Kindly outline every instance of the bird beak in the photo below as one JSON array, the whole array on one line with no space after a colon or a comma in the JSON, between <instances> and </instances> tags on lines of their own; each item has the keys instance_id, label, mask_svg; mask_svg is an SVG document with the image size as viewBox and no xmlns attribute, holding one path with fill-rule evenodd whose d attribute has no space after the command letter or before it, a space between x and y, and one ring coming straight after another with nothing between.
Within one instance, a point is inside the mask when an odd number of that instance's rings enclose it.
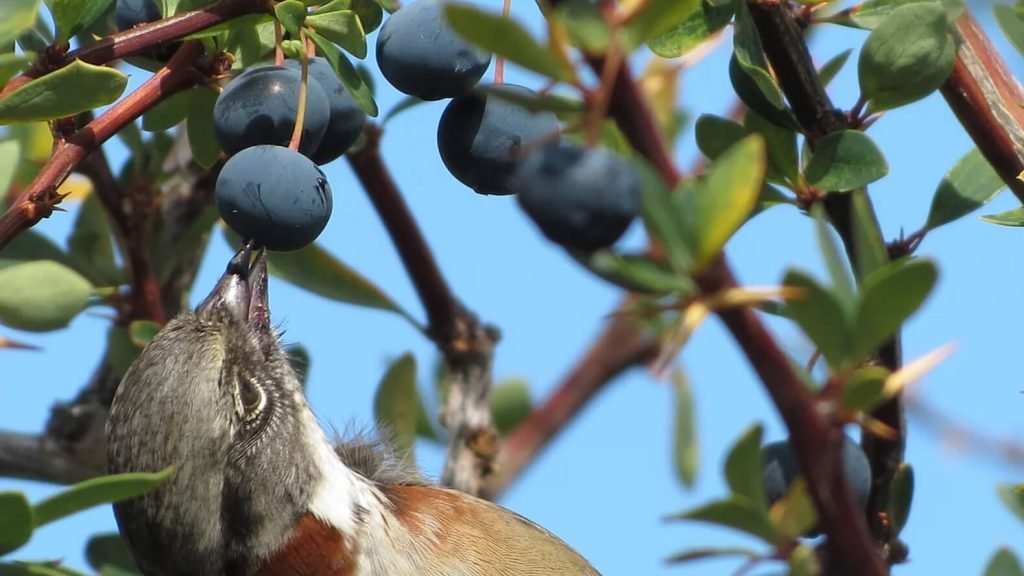
<instances>
[{"instance_id":1,"label":"bird beak","mask_svg":"<svg viewBox=\"0 0 1024 576\"><path fill-rule=\"evenodd\" d=\"M276 341L270 323L268 292L266 251L259 249L254 258L251 244L246 243L229 262L226 270L212 291L196 310L199 316L229 316L247 325L257 338L263 353L268 354Z\"/></svg>"}]
</instances>

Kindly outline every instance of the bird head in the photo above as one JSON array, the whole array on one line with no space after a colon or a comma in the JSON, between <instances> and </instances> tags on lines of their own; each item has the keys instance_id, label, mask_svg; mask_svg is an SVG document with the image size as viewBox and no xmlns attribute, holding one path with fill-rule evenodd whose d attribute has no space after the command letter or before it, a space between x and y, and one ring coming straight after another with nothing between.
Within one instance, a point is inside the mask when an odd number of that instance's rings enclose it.
<instances>
[{"instance_id":1,"label":"bird head","mask_svg":"<svg viewBox=\"0 0 1024 576\"><path fill-rule=\"evenodd\" d=\"M113 401L107 432L109 469L112 473L157 471L175 465L175 473L166 485L146 495L114 506L118 523L144 573L164 575L246 573L277 546L302 512L318 474L306 440L310 412L299 382L271 326L268 307L266 256L262 251L253 258L249 247L241 248L214 289L194 313L185 313L170 321L146 347L123 378Z\"/></svg>"}]
</instances>

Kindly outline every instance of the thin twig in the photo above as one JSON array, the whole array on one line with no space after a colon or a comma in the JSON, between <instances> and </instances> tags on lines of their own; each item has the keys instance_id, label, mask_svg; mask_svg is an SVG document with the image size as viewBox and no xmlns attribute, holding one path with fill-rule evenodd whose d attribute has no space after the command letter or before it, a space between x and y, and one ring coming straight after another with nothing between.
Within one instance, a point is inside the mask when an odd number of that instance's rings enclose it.
<instances>
[{"instance_id":1,"label":"thin twig","mask_svg":"<svg viewBox=\"0 0 1024 576\"><path fill-rule=\"evenodd\" d=\"M57 442L49 436L24 434L0 430L0 477L16 478L60 484L69 484L97 476L105 473L105 460L101 458L97 460L92 458L94 454L89 452L86 458L77 457L61 448Z\"/></svg>"},{"instance_id":2,"label":"thin twig","mask_svg":"<svg viewBox=\"0 0 1024 576\"><path fill-rule=\"evenodd\" d=\"M192 11L182 13L163 20L145 24L112 35L74 51L48 50L25 72L11 79L0 93L0 99L30 81L62 67L77 59L92 64L106 64L116 60L144 53L159 45L181 39L187 36L246 14L272 11L272 4L267 0L221 0L208 6Z\"/></svg>"},{"instance_id":3,"label":"thin twig","mask_svg":"<svg viewBox=\"0 0 1024 576\"><path fill-rule=\"evenodd\" d=\"M382 159L379 149L381 130L377 125L368 124L364 132L366 142L360 150L347 156L353 170L365 189L388 231L426 311L429 335L437 344L445 359L450 388L440 418L450 433L449 449L442 479L445 484L473 494L480 494L485 479L492 471L497 449L497 433L491 421L489 394L494 347L498 339L497 330L481 322L459 303L451 291L415 220Z\"/></svg>"},{"instance_id":4,"label":"thin twig","mask_svg":"<svg viewBox=\"0 0 1024 576\"><path fill-rule=\"evenodd\" d=\"M498 456L496 474L489 479L486 490L487 497L496 498L529 466L554 438L605 386L626 369L647 362L657 354L659 347L657 339L643 331L631 314L617 313L583 354L547 400L535 410L505 438ZM628 299L619 309L628 306Z\"/></svg>"},{"instance_id":5,"label":"thin twig","mask_svg":"<svg viewBox=\"0 0 1024 576\"><path fill-rule=\"evenodd\" d=\"M86 157L128 124L161 101L178 92L196 85L204 80L204 76L194 65L203 50L202 45L196 40L182 45L165 67L153 75L137 90L120 101L103 114L66 139L57 143L56 150L30 185L25 189L0 218L0 249L17 234L49 216L61 199L56 189Z\"/></svg>"}]
</instances>

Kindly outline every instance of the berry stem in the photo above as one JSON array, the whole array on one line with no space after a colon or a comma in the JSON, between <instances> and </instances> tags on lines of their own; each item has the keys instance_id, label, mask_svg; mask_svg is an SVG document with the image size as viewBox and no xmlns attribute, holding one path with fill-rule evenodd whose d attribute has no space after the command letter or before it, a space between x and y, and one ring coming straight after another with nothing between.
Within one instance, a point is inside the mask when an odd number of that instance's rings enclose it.
<instances>
[{"instance_id":1,"label":"berry stem","mask_svg":"<svg viewBox=\"0 0 1024 576\"><path fill-rule=\"evenodd\" d=\"M281 67L284 63L284 55L282 46L283 38L283 30L280 21L275 19L274 23L275 39L275 65Z\"/></svg>"},{"instance_id":2,"label":"berry stem","mask_svg":"<svg viewBox=\"0 0 1024 576\"><path fill-rule=\"evenodd\" d=\"M504 70L505 59L501 56L497 56L495 64L494 83L498 85L503 84ZM510 15L511 0L504 0L503 5L502 16L507 19Z\"/></svg>"},{"instance_id":3,"label":"berry stem","mask_svg":"<svg viewBox=\"0 0 1024 576\"><path fill-rule=\"evenodd\" d=\"M301 76L299 92L299 100L297 108L296 120L291 139L288 147L294 151L298 151L300 145L304 123L307 105L308 89L308 57L304 51L300 55L300 64ZM304 32L300 30L300 34L304 43L306 40Z\"/></svg>"}]
</instances>

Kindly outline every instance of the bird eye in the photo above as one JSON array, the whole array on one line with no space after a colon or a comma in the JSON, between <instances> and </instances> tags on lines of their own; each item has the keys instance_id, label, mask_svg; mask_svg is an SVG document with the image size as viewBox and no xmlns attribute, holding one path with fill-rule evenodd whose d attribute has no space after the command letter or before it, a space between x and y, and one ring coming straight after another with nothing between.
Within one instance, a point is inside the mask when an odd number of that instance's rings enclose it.
<instances>
[{"instance_id":1,"label":"bird eye","mask_svg":"<svg viewBox=\"0 0 1024 576\"><path fill-rule=\"evenodd\" d=\"M259 415L267 401L264 392L261 387L250 379L243 376L236 379L236 407L239 415L246 419L247 421Z\"/></svg>"}]
</instances>

